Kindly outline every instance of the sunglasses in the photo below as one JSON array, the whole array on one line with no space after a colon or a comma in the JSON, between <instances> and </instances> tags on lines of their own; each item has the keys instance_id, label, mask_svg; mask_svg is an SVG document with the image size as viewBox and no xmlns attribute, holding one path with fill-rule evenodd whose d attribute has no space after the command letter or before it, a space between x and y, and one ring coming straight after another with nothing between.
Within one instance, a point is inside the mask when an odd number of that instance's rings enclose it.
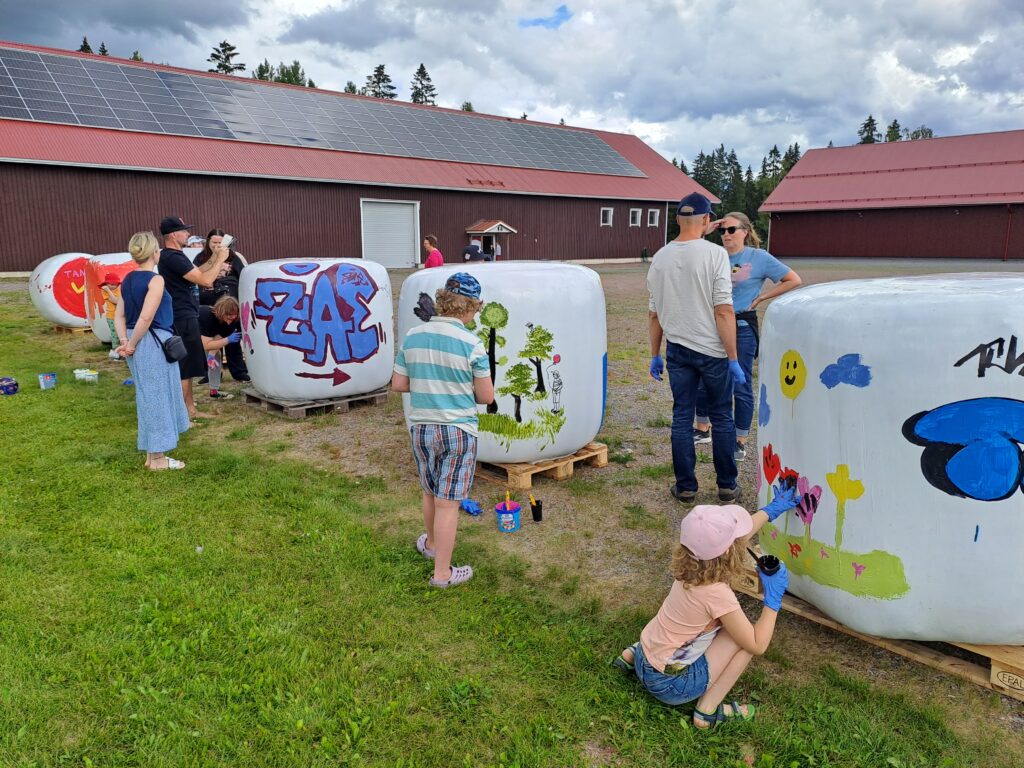
<instances>
[{"instance_id":1,"label":"sunglasses","mask_svg":"<svg viewBox=\"0 0 1024 768\"><path fill-rule=\"evenodd\" d=\"M723 234L735 234L738 230L741 231L744 229L742 227L734 226L728 227L719 227L719 232Z\"/></svg>"}]
</instances>

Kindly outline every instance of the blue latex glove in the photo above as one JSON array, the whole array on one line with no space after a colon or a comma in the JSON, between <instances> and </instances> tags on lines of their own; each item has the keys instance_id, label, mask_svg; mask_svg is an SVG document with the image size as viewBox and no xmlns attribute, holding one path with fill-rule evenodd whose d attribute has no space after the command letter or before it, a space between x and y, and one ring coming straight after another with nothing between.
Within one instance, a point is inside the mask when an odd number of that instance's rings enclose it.
<instances>
[{"instance_id":1,"label":"blue latex glove","mask_svg":"<svg viewBox=\"0 0 1024 768\"><path fill-rule=\"evenodd\" d=\"M656 355L651 358L649 371L651 376L658 381L662 381L662 375L664 371L664 363L661 355Z\"/></svg>"},{"instance_id":2,"label":"blue latex glove","mask_svg":"<svg viewBox=\"0 0 1024 768\"><path fill-rule=\"evenodd\" d=\"M482 510L479 504L473 500L469 499L464 499L460 505L460 509L472 516L476 516L481 514Z\"/></svg>"},{"instance_id":3,"label":"blue latex glove","mask_svg":"<svg viewBox=\"0 0 1024 768\"><path fill-rule=\"evenodd\" d=\"M729 368L733 376L734 382L737 385L742 385L746 383L746 377L742 368L737 360L729 360L728 363Z\"/></svg>"},{"instance_id":4,"label":"blue latex glove","mask_svg":"<svg viewBox=\"0 0 1024 768\"><path fill-rule=\"evenodd\" d=\"M799 495L796 489L778 484L773 486L774 496L771 502L762 508L762 511L766 512L769 521L774 521L783 514L796 507L799 502Z\"/></svg>"},{"instance_id":5,"label":"blue latex glove","mask_svg":"<svg viewBox=\"0 0 1024 768\"><path fill-rule=\"evenodd\" d=\"M240 342L241 335L240 331L236 331L227 336L228 343L232 344Z\"/></svg>"},{"instance_id":6,"label":"blue latex glove","mask_svg":"<svg viewBox=\"0 0 1024 768\"><path fill-rule=\"evenodd\" d=\"M775 574L768 576L758 569L758 574L764 590L764 606L779 612L781 608L783 596L788 585L788 571L784 562L780 564L780 568Z\"/></svg>"}]
</instances>

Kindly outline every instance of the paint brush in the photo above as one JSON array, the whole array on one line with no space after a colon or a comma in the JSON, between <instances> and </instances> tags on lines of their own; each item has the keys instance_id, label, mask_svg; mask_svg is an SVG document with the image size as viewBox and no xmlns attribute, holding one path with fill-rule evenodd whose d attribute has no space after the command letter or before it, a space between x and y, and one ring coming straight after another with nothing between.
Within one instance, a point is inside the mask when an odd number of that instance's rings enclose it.
<instances>
[{"instance_id":1,"label":"paint brush","mask_svg":"<svg viewBox=\"0 0 1024 768\"><path fill-rule=\"evenodd\" d=\"M510 491L506 488L505 509L506 511L510 511Z\"/></svg>"}]
</instances>

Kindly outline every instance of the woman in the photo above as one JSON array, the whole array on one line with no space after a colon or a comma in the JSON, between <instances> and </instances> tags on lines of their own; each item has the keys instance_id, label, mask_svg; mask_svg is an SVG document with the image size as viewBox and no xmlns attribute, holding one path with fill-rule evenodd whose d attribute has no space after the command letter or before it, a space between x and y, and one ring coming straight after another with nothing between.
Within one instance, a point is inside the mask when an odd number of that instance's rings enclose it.
<instances>
[{"instance_id":1,"label":"woman","mask_svg":"<svg viewBox=\"0 0 1024 768\"><path fill-rule=\"evenodd\" d=\"M424 263L424 269L443 266L444 262L443 254L438 248L438 238L434 235L426 235L423 241L422 246L428 255Z\"/></svg>"},{"instance_id":2,"label":"woman","mask_svg":"<svg viewBox=\"0 0 1024 768\"><path fill-rule=\"evenodd\" d=\"M737 320L737 344L738 360L746 376L746 383L734 387L734 415L737 439L735 460L742 463L746 456L745 444L751 426L754 409L753 380L753 365L757 355L759 336L756 308L760 303L783 294L800 286L802 281L798 274L784 265L760 247L761 241L747 216L740 212L731 212L716 223L722 242L729 255L732 271L733 304ZM702 386L697 395L694 441L699 444L711 442L710 427L706 398ZM777 284L762 293L762 287L767 279Z\"/></svg>"},{"instance_id":3,"label":"woman","mask_svg":"<svg viewBox=\"0 0 1024 768\"><path fill-rule=\"evenodd\" d=\"M138 428L138 449L147 453L145 466L152 471L184 469L185 463L167 456L166 452L176 447L179 435L188 429L189 421L183 398L178 364L167 362L161 344L173 334L173 315L171 298L165 289L164 279L157 272L159 249L156 237L150 232L139 232L131 238L128 249L137 266L136 270L125 276L121 286L121 299L115 311L115 326L119 343L117 352L126 358L134 381L136 397Z\"/></svg>"},{"instance_id":4,"label":"woman","mask_svg":"<svg viewBox=\"0 0 1024 768\"><path fill-rule=\"evenodd\" d=\"M229 250L229 257L221 267L221 271L212 288L208 289L200 289L199 302L203 305L213 305L221 296L228 295L238 299L239 280L240 274L246 264L243 256L235 251L234 246L238 241L233 241ZM214 251L219 247L225 234L223 230L213 229L208 233L203 249L196 257L194 261L195 266L199 267L206 263L212 256Z\"/></svg>"}]
</instances>

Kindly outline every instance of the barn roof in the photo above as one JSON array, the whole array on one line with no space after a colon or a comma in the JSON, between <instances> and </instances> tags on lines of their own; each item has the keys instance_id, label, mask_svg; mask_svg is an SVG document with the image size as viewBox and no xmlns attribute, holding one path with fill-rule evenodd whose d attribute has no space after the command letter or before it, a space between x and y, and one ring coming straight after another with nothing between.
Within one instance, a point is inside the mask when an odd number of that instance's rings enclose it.
<instances>
[{"instance_id":1,"label":"barn roof","mask_svg":"<svg viewBox=\"0 0 1024 768\"><path fill-rule=\"evenodd\" d=\"M1024 130L809 150L791 170L761 206L761 212L772 212L974 205L1024 202Z\"/></svg>"},{"instance_id":2,"label":"barn roof","mask_svg":"<svg viewBox=\"0 0 1024 768\"><path fill-rule=\"evenodd\" d=\"M289 179L328 182L559 196L656 201L673 201L693 191L711 195L635 136L383 100L144 63L0 41L0 121L0 162L6 162ZM279 130L292 135L275 139L269 127L255 140L238 128L283 99L297 118L312 125L316 121L294 108L307 106L336 133L337 141L330 145L323 130L308 141L298 129ZM205 106L240 122L216 125L180 108L201 92ZM151 121L164 109L166 121L161 128L141 120L130 102L113 99L110 88L116 86L138 100L138 110L149 108ZM352 124L351 135L361 134L363 149L380 141L377 151L346 151L350 138L335 118L366 118ZM378 133L392 120L401 127L404 141ZM458 149L453 152L430 131L442 127ZM496 150L486 136L508 137L509 151ZM55 100L67 95L63 106ZM508 165L499 160L512 155ZM24 94L28 83L32 98Z\"/></svg>"}]
</instances>

